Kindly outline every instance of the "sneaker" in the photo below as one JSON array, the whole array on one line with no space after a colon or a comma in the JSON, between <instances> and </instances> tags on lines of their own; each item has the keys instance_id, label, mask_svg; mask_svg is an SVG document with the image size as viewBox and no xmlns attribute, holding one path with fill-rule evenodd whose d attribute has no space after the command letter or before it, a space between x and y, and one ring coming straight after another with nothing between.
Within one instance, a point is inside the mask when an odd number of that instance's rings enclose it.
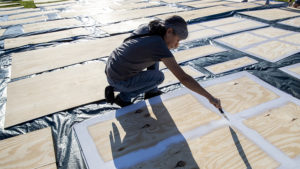
<instances>
[{"instance_id":1,"label":"sneaker","mask_svg":"<svg viewBox=\"0 0 300 169\"><path fill-rule=\"evenodd\" d=\"M123 107L133 104L132 102L123 101L118 94L116 98L114 101L115 103L121 107Z\"/></svg>"},{"instance_id":2,"label":"sneaker","mask_svg":"<svg viewBox=\"0 0 300 169\"><path fill-rule=\"evenodd\" d=\"M115 99L114 94L114 88L111 86L107 86L105 89L105 98L107 103L113 104Z\"/></svg>"},{"instance_id":3,"label":"sneaker","mask_svg":"<svg viewBox=\"0 0 300 169\"><path fill-rule=\"evenodd\" d=\"M145 101L147 99L149 99L153 97L158 96L162 94L163 94L163 92L159 90L156 92L149 92L145 93L144 97Z\"/></svg>"}]
</instances>

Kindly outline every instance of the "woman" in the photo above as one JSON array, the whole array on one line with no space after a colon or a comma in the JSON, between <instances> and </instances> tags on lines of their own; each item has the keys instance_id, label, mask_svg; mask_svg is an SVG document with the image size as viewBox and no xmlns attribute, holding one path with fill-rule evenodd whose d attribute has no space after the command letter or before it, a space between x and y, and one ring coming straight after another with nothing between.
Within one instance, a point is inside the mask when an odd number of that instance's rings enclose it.
<instances>
[{"instance_id":1,"label":"woman","mask_svg":"<svg viewBox=\"0 0 300 169\"><path fill-rule=\"evenodd\" d=\"M188 35L187 24L184 19L179 16L173 16L168 18L164 21L158 20L151 21L148 25L142 25L132 33L130 37L125 40L122 45L115 49L111 54L107 62L105 72L107 76L107 80L110 85L105 90L105 96L108 103L115 103L122 107L132 104L131 99L142 93L145 93L145 100L163 93L156 87L164 81L164 74L159 69L159 61L162 61L166 66L176 77L183 85L195 92L205 97L217 108L221 108L220 100L214 97L203 88L192 77L185 73L177 63L170 49L174 49L178 47L180 40L186 39ZM116 90L120 92L115 99L112 91Z\"/></svg>"}]
</instances>

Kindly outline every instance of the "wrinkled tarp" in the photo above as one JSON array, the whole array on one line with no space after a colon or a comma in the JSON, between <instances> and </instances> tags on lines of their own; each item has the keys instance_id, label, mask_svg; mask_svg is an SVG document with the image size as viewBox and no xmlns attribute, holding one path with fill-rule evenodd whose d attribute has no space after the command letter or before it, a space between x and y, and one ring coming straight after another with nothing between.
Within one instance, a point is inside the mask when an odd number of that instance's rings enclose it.
<instances>
[{"instance_id":1,"label":"wrinkled tarp","mask_svg":"<svg viewBox=\"0 0 300 169\"><path fill-rule=\"evenodd\" d=\"M103 101L97 102L63 111L58 112L33 120L4 129L6 130L0 129L0 140L41 129L47 127L51 127L58 168L62 169L67 168L79 168L81 169L86 168L80 152L80 148L78 144L72 128L73 125L86 119L103 114L112 110L118 109L118 107L107 104ZM246 55L258 61L258 63L217 75L212 74L203 68L203 67L245 56L245 54L237 50L225 47L228 51L223 52L196 59L189 62L185 62L180 65L190 65L196 69L206 74L206 76L197 79L197 81L207 80L238 72L243 71L247 71L275 87L300 99L300 80L293 77L279 70L278 68L294 64L300 63L300 52L274 63L266 61L248 54ZM0 50L0 68L0 119L3 124L5 112L6 96L6 88L8 82L32 77L33 75L16 79L10 79L10 74L11 60L10 55L12 52L16 52L30 50L50 45L71 42L83 38L92 38L99 37L99 34L94 34L94 37L80 37L70 38L53 42L39 44L37 45L28 45L21 47L8 50L3 50L3 39L8 37L19 36L21 35L22 31L16 27L15 32L12 30L0 38L0 45L2 46L2 50ZM188 23L195 23L217 19L228 17L236 15L236 11L201 18L197 18ZM185 48L199 46L210 43L215 44L214 37L202 40L196 41L185 44L178 50ZM264 21L272 26L299 32L300 30L294 27L278 24L277 21ZM167 92L172 91L182 87L180 84L175 84L163 88L162 91ZM263 7L241 10L239 11L246 11L267 8L271 8L283 6L287 6L287 3L279 5L272 5L268 7ZM135 100L138 101L143 97L139 97ZM248 17L242 15L240 17Z\"/></svg>"}]
</instances>

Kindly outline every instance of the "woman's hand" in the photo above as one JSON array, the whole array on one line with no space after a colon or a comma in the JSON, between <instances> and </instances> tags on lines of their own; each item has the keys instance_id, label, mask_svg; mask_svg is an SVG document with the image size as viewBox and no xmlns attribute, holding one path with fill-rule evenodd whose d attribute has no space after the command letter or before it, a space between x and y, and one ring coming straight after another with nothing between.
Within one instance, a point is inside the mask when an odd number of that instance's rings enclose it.
<instances>
[{"instance_id":1,"label":"woman's hand","mask_svg":"<svg viewBox=\"0 0 300 169\"><path fill-rule=\"evenodd\" d=\"M216 108L220 109L221 107L221 103L220 99L216 98L212 96L212 97L209 98L209 102L215 106Z\"/></svg>"}]
</instances>

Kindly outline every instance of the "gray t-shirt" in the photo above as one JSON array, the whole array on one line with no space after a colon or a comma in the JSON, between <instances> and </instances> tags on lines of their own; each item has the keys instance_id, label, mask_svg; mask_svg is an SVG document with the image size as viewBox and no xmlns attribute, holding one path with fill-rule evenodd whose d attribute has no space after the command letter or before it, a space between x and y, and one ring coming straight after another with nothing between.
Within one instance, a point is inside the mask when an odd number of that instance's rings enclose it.
<instances>
[{"instance_id":1,"label":"gray t-shirt","mask_svg":"<svg viewBox=\"0 0 300 169\"><path fill-rule=\"evenodd\" d=\"M161 59L162 58L170 57L174 57L168 48L164 40L160 36L156 35L152 35L150 36L145 36L128 40L121 45L112 52L108 59L106 66L105 72L108 78L115 80L126 80L131 77L137 74ZM148 25L142 25L130 35L132 36L149 33Z\"/></svg>"}]
</instances>

